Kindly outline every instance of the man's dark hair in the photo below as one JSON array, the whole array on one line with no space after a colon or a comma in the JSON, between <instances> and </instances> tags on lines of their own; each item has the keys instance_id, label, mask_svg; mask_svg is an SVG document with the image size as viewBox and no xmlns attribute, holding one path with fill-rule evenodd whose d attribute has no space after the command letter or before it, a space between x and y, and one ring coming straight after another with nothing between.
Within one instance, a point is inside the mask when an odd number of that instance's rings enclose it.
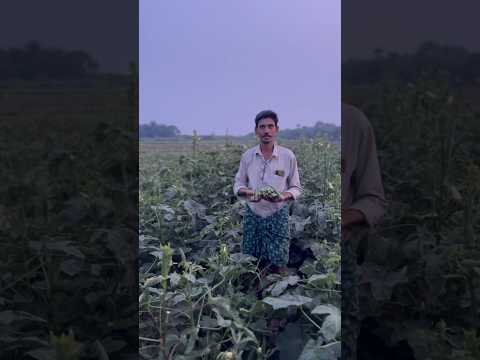
<instances>
[{"instance_id":1,"label":"man's dark hair","mask_svg":"<svg viewBox=\"0 0 480 360\"><path fill-rule=\"evenodd\" d=\"M258 113L255 118L255 128L259 127L258 126L259 121L266 118L270 118L273 119L274 122L276 127L278 127L278 117L276 113L274 111L270 110L265 110Z\"/></svg>"}]
</instances>

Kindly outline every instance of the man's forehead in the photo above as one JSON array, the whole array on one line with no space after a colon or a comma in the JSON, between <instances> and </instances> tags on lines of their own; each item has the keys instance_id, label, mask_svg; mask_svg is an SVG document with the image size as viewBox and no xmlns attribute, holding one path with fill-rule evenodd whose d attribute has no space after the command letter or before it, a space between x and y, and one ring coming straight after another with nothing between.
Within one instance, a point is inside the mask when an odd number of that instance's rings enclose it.
<instances>
[{"instance_id":1,"label":"man's forehead","mask_svg":"<svg viewBox=\"0 0 480 360\"><path fill-rule=\"evenodd\" d=\"M268 117L266 118L262 118L264 119L259 120L258 126L263 125L267 125L271 123L271 124L275 125L275 121L272 118Z\"/></svg>"}]
</instances>

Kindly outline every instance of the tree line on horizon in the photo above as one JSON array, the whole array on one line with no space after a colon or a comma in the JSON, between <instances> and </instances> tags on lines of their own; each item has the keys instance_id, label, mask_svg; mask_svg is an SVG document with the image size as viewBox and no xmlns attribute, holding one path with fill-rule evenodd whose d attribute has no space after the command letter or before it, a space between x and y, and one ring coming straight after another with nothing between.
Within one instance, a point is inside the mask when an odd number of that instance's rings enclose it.
<instances>
[{"instance_id":1,"label":"tree line on horizon","mask_svg":"<svg viewBox=\"0 0 480 360\"><path fill-rule=\"evenodd\" d=\"M5 49L0 49L0 80L20 79L28 81L46 79L73 79L96 75L99 68L99 64L88 52L81 50L70 50L53 47L48 47L42 46L38 41L31 41L23 47L12 47Z\"/></svg>"},{"instance_id":2,"label":"tree line on horizon","mask_svg":"<svg viewBox=\"0 0 480 360\"><path fill-rule=\"evenodd\" d=\"M422 72L426 72L437 73L441 72L445 74L457 84L467 84L480 81L480 53L476 52L472 52L460 46L444 45L431 41L426 41L418 47L415 52L401 54L393 51L389 51L379 48L375 49L373 53L373 58L361 59L348 59L342 63L342 81L355 85L367 84L380 81L384 79L389 79L402 82L411 82Z\"/></svg>"},{"instance_id":3,"label":"tree line on horizon","mask_svg":"<svg viewBox=\"0 0 480 360\"><path fill-rule=\"evenodd\" d=\"M140 138L172 138L181 135L180 131L177 127L173 125L159 124L153 121L147 124L140 124L139 130L139 134Z\"/></svg>"},{"instance_id":4,"label":"tree line on horizon","mask_svg":"<svg viewBox=\"0 0 480 360\"><path fill-rule=\"evenodd\" d=\"M342 63L342 80L354 84L368 83L388 77L404 81L411 81L418 73L419 69L442 70L446 71L458 81L465 82L480 81L480 53L470 51L460 46L444 45L431 41L425 41L415 52L401 54L396 52L378 48L374 50L372 58L362 59L348 59ZM54 47L43 46L37 41L31 41L22 47L12 47L0 49L0 80L16 79L33 80L46 78L55 79L75 78L98 75L99 64L90 53L82 50L70 50Z\"/></svg>"},{"instance_id":5,"label":"tree line on horizon","mask_svg":"<svg viewBox=\"0 0 480 360\"><path fill-rule=\"evenodd\" d=\"M340 141L340 127L336 125L321 122L317 122L314 126L308 126L298 127L294 129L282 129L279 134L279 139L292 140L306 138L313 138L319 136L323 136L332 141ZM155 122L151 122L147 124L141 124L139 128L139 138L176 138L182 136L188 137L191 135L183 135L177 127L173 125L160 124ZM229 137L242 139L243 138L253 138L255 133L251 132L246 135L240 136L229 136ZM205 135L201 135L202 138L207 140L209 139L222 138L225 136Z\"/></svg>"}]
</instances>

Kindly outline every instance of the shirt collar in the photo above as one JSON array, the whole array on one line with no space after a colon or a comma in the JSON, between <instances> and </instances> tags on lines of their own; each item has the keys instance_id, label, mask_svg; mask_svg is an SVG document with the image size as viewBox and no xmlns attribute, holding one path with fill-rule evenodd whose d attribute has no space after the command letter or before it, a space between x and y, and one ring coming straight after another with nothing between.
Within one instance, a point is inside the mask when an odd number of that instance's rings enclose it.
<instances>
[{"instance_id":1,"label":"shirt collar","mask_svg":"<svg viewBox=\"0 0 480 360\"><path fill-rule=\"evenodd\" d=\"M272 156L273 157L278 158L278 145L276 141L274 144L274 146ZM260 148L260 144L258 144L255 149L255 154L257 154L261 156L263 156Z\"/></svg>"}]
</instances>

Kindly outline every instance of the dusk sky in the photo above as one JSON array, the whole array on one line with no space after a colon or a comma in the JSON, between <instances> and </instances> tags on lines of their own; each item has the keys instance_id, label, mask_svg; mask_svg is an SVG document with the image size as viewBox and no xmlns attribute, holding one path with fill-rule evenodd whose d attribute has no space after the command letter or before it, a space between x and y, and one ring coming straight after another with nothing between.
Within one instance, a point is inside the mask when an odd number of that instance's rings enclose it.
<instances>
[{"instance_id":1,"label":"dusk sky","mask_svg":"<svg viewBox=\"0 0 480 360\"><path fill-rule=\"evenodd\" d=\"M480 52L479 36L480 28L478 17L480 10L480 1L464 1L458 2L425 0L421 1L415 0L392 1L376 0L359 1L355 0L342 0L342 59L372 57L374 48L381 48L387 51L393 51L399 53L410 53L416 51L423 42L430 40L446 45L462 46L471 51Z\"/></svg>"},{"instance_id":2,"label":"dusk sky","mask_svg":"<svg viewBox=\"0 0 480 360\"><path fill-rule=\"evenodd\" d=\"M177 126L183 134L191 134L195 128L200 134L241 135L253 131L255 115L261 110L272 109L278 113L280 128L295 128L297 124L310 126L319 121L340 124L340 69L341 27L340 0L304 0L297 2L282 0L250 0L239 2L185 0L180 2L148 0L141 0L140 8L140 123L147 123L152 121Z\"/></svg>"},{"instance_id":3,"label":"dusk sky","mask_svg":"<svg viewBox=\"0 0 480 360\"><path fill-rule=\"evenodd\" d=\"M57 47L66 50L82 50L88 52L99 64L99 70L105 72L116 72L127 73L129 69L129 63L138 59L138 9L136 1L98 0L69 1L59 0L36 1L26 0L16 0L5 4L0 12L0 48L17 47L22 47L27 43L34 40L46 47Z\"/></svg>"}]
</instances>

